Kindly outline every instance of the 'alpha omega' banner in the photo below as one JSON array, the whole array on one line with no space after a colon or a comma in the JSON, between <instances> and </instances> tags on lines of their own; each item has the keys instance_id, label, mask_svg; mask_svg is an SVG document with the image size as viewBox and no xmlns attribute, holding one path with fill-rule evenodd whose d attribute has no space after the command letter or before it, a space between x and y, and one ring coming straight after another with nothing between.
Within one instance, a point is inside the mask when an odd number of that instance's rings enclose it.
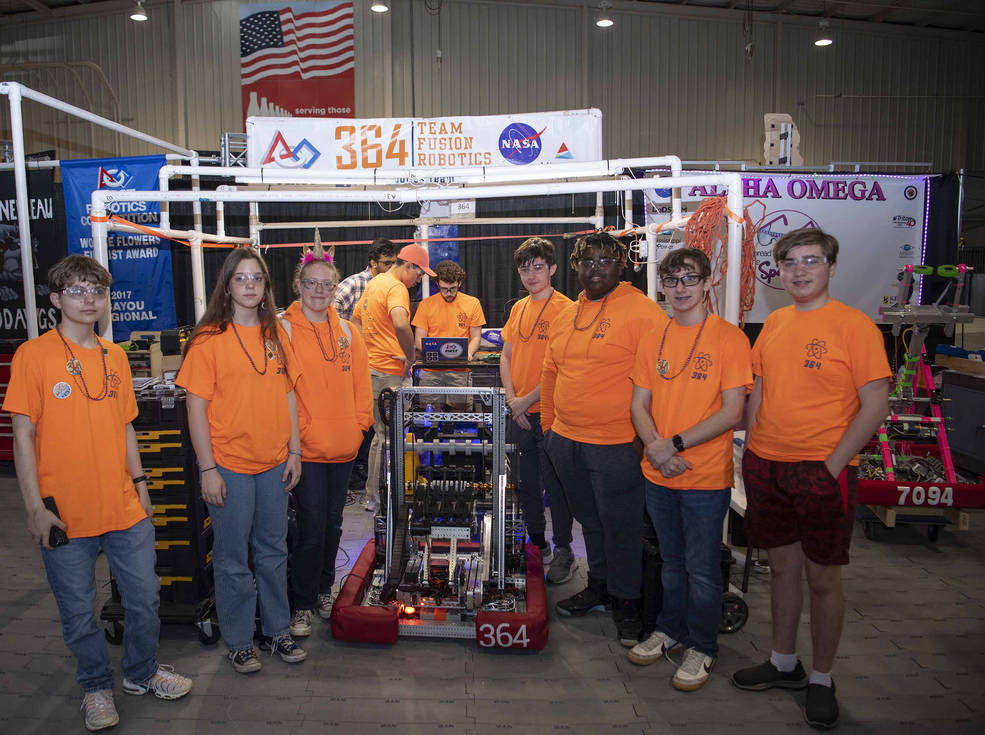
<instances>
[{"instance_id":1,"label":"'alpha omega' banner","mask_svg":"<svg viewBox=\"0 0 985 735\"><path fill-rule=\"evenodd\" d=\"M112 276L111 307L114 341L128 340L132 331L161 330L176 327L170 242L144 233L110 232L108 237L109 265ZM131 190L158 190L158 170L166 163L163 155L123 158L62 161L61 165L66 211L69 253L92 256L93 248L90 220L91 194L96 189ZM158 202L109 202L108 212L141 225L158 226L160 208Z\"/></svg>"},{"instance_id":2,"label":"'alpha omega' banner","mask_svg":"<svg viewBox=\"0 0 985 735\"><path fill-rule=\"evenodd\" d=\"M761 323L773 311L792 302L780 283L778 266L772 259L772 245L787 232L804 227L817 227L836 237L840 244L836 272L831 282L831 296L880 320L879 307L893 303L896 297L897 274L903 265L921 263L925 229L925 209L929 188L926 177L861 174L808 174L799 175L779 174L742 174L744 189L744 206L757 228L756 253L757 258L755 304L746 317L746 322ZM647 223L667 222L670 217L670 190L645 190ZM725 187L683 187L682 194L684 214L694 211L703 197L726 195ZM658 259L671 248L682 246L678 235L673 245L658 246Z\"/></svg>"}]
</instances>

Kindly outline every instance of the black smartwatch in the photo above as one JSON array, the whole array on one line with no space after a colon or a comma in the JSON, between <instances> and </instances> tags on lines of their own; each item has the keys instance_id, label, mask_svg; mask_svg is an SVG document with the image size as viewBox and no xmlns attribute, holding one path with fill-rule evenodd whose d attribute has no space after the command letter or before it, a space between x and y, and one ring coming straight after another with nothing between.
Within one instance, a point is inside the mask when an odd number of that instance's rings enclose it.
<instances>
[{"instance_id":1,"label":"black smartwatch","mask_svg":"<svg viewBox=\"0 0 985 735\"><path fill-rule=\"evenodd\" d=\"M677 434L672 437L672 443L678 453L682 451L686 448L685 447L683 440L680 434Z\"/></svg>"}]
</instances>

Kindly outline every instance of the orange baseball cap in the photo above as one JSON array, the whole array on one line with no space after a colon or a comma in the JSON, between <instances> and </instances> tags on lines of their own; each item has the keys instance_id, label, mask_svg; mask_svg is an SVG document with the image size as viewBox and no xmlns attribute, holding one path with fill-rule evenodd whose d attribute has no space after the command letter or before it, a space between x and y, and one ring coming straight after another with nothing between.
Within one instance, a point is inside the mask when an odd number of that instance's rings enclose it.
<instances>
[{"instance_id":1,"label":"orange baseball cap","mask_svg":"<svg viewBox=\"0 0 985 735\"><path fill-rule=\"evenodd\" d=\"M426 248L418 244L408 244L403 247L397 255L398 259L412 263L418 266L430 277L436 277L435 273L429 266L429 257Z\"/></svg>"}]
</instances>

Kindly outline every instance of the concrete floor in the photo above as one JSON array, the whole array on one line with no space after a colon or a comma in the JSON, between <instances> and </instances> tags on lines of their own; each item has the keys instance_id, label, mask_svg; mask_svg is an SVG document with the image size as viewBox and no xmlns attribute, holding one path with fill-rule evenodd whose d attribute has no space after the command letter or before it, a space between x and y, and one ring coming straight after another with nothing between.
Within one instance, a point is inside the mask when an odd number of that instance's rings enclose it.
<instances>
[{"instance_id":1,"label":"concrete floor","mask_svg":"<svg viewBox=\"0 0 985 735\"><path fill-rule=\"evenodd\" d=\"M402 640L392 647L333 641L327 624L318 624L312 637L304 640L309 660L294 666L266 657L262 671L249 677L234 673L219 646L203 647L190 625L164 625L159 660L196 679L194 692L176 703L125 695L116 687L121 723L114 731L139 735L365 733L604 733L804 733L803 693L739 692L726 679L733 670L763 660L769 653L768 577L757 571L747 596L752 616L742 631L721 637L721 655L709 685L697 693L683 694L669 686L673 667L665 661L642 669L629 663L607 615L559 621L552 613L549 645L541 652L480 651L472 641ZM968 532L944 529L932 544L921 526L878 531L874 540L865 539L858 525L851 564L845 574L847 609L845 632L834 673L842 709L841 733L985 733L985 514L975 512ZM39 555L26 538L23 512L14 478L0 477L0 733L11 735L83 732L73 660L62 642L55 603L45 581ZM355 505L347 507L344 546L352 559L368 537L370 516ZM547 590L550 603L581 589L585 569L568 584ZM100 561L98 607L109 595L107 565ZM112 660L118 668L120 647L110 646ZM801 640L806 653L808 637L805 614Z\"/></svg>"}]
</instances>

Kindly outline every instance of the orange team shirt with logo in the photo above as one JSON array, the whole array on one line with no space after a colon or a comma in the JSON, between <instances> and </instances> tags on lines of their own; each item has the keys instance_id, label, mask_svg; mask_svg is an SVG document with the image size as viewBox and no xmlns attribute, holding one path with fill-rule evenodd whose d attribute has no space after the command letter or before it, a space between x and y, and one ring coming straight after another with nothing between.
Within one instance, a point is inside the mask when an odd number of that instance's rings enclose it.
<instances>
[{"instance_id":1,"label":"orange team shirt with logo","mask_svg":"<svg viewBox=\"0 0 985 735\"><path fill-rule=\"evenodd\" d=\"M792 305L779 309L768 317L752 351L754 375L762 376L762 398L747 447L764 459L789 462L826 459L838 444L859 409L858 389L872 381L891 376L881 332L866 314L833 300L821 308L800 313Z\"/></svg>"},{"instance_id":2,"label":"orange team shirt with logo","mask_svg":"<svg viewBox=\"0 0 985 735\"><path fill-rule=\"evenodd\" d=\"M418 307L411 325L425 330L428 337L447 338L470 338L470 328L483 326L486 322L480 301L475 297L459 292L451 303L446 302L439 292L422 300ZM467 372L466 367L453 372ZM444 371L427 371L431 372L446 372Z\"/></svg>"},{"instance_id":3,"label":"orange team shirt with logo","mask_svg":"<svg viewBox=\"0 0 985 735\"><path fill-rule=\"evenodd\" d=\"M373 423L372 398L368 358L364 341L355 328L346 320L348 331L342 329L342 321L333 307L327 308L327 322L313 323L307 318L296 300L285 312L284 319L291 324L290 337L292 349L302 372L294 386L297 399L302 458L306 462L342 463L354 459L362 442L363 434Z\"/></svg>"},{"instance_id":4,"label":"orange team shirt with logo","mask_svg":"<svg viewBox=\"0 0 985 735\"><path fill-rule=\"evenodd\" d=\"M502 340L512 345L510 364L510 373L515 394L521 396L528 394L540 384L551 322L560 311L573 302L566 296L555 289L547 300L533 301L528 296L515 303L506 324L502 330ZM541 409L539 400L527 408L527 413L539 413Z\"/></svg>"},{"instance_id":5,"label":"orange team shirt with logo","mask_svg":"<svg viewBox=\"0 0 985 735\"><path fill-rule=\"evenodd\" d=\"M664 340L664 329L656 329L646 334L640 342L632 378L635 385L651 392L651 414L660 437L669 438L694 426L722 408L722 392L739 387L750 389L753 383L750 342L742 330L714 314L709 314L702 332L700 324L684 327L671 321ZM686 447L680 454L693 468L671 478L666 478L644 457L641 463L644 476L653 483L675 489L721 490L733 486L733 438L731 429L699 445ZM664 378L657 371L658 355L669 362L669 367Z\"/></svg>"},{"instance_id":6,"label":"orange team shirt with logo","mask_svg":"<svg viewBox=\"0 0 985 735\"><path fill-rule=\"evenodd\" d=\"M175 383L209 402L207 411L214 459L224 469L243 474L258 474L277 466L286 460L291 426L286 394L292 390L299 371L287 336L281 328L279 336L287 360L276 354L273 345L265 344L260 325L250 327L230 324L224 332L199 336L186 353Z\"/></svg>"},{"instance_id":7,"label":"orange team shirt with logo","mask_svg":"<svg viewBox=\"0 0 985 735\"><path fill-rule=\"evenodd\" d=\"M94 537L108 532L128 529L147 516L139 501L126 460L126 427L138 414L127 357L119 347L99 338L99 347L87 349L69 341L70 349L82 366L81 376L68 373L67 363L71 358L57 332L53 329L39 337L22 344L14 355L3 410L28 417L35 426L35 449L40 497L53 497L70 538ZM103 359L105 355L106 394L102 400L90 400L83 392L83 381L92 397L103 395L104 378Z\"/></svg>"},{"instance_id":8,"label":"orange team shirt with logo","mask_svg":"<svg viewBox=\"0 0 985 735\"><path fill-rule=\"evenodd\" d=\"M397 338L390 311L397 306L405 309L409 319L410 313L410 305L409 292L402 282L388 271L371 278L353 313L358 315L367 349L370 368L393 375L403 375L405 364L403 360L393 357L404 355L404 350Z\"/></svg>"},{"instance_id":9,"label":"orange team shirt with logo","mask_svg":"<svg viewBox=\"0 0 985 735\"><path fill-rule=\"evenodd\" d=\"M541 387L541 425L571 440L600 445L631 443L636 433L631 420L630 407L633 385L630 375L635 364L639 342L643 335L656 327L662 328L669 318L656 303L627 282L621 282L604 301L588 302L582 292L577 301L562 309L552 322L544 363Z\"/></svg>"}]
</instances>

